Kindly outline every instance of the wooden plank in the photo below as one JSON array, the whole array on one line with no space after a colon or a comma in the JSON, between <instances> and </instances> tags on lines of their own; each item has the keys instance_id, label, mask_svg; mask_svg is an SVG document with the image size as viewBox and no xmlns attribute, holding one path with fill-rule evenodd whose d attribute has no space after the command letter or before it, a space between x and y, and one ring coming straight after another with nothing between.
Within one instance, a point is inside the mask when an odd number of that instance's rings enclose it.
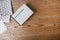
<instances>
[{"instance_id":1,"label":"wooden plank","mask_svg":"<svg viewBox=\"0 0 60 40\"><path fill-rule=\"evenodd\" d=\"M0 36L0 40L60 40L59 36L60 38L60 1L58 0L12 0L12 1L14 12L16 12L19 7L23 4L25 3L34 11L34 15L32 15L32 16L29 20L25 21L27 22L25 23L21 26L12 18L11 22L7 24L6 24L8 28L8 31Z\"/></svg>"}]
</instances>

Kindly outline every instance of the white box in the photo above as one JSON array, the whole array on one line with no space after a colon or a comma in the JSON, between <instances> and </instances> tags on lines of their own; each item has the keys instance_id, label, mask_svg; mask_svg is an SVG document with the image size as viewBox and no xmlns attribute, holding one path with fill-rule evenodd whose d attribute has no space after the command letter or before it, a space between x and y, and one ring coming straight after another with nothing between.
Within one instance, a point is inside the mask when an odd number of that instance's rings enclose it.
<instances>
[{"instance_id":1,"label":"white box","mask_svg":"<svg viewBox=\"0 0 60 40\"><path fill-rule=\"evenodd\" d=\"M25 4L24 4L14 13L15 14L11 16L21 25L33 14L33 11Z\"/></svg>"}]
</instances>

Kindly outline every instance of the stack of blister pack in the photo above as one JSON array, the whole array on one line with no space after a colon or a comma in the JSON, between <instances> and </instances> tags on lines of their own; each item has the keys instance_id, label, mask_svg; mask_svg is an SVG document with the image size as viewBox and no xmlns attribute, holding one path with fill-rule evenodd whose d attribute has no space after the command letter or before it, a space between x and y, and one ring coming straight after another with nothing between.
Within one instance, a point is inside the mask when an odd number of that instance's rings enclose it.
<instances>
[{"instance_id":1,"label":"stack of blister pack","mask_svg":"<svg viewBox=\"0 0 60 40\"><path fill-rule=\"evenodd\" d=\"M0 0L0 33L2 33L6 31L7 29L7 28L4 23L5 21L5 23L9 22L10 18L10 17L12 14L11 1L12 0Z\"/></svg>"}]
</instances>

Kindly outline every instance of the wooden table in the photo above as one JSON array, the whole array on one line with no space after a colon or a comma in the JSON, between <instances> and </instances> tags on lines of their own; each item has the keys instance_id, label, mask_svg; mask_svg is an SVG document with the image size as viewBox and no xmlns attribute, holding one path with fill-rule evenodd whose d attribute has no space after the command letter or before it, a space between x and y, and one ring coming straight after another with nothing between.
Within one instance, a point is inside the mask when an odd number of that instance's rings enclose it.
<instances>
[{"instance_id":1,"label":"wooden table","mask_svg":"<svg viewBox=\"0 0 60 40\"><path fill-rule=\"evenodd\" d=\"M10 23L7 23L6 25L8 28L7 32L4 33L0 35L0 40L60 40L60 0L12 0L13 8L13 9L15 13L19 7L21 7L22 4L26 3L34 12L34 13L21 27L12 17Z\"/></svg>"}]
</instances>

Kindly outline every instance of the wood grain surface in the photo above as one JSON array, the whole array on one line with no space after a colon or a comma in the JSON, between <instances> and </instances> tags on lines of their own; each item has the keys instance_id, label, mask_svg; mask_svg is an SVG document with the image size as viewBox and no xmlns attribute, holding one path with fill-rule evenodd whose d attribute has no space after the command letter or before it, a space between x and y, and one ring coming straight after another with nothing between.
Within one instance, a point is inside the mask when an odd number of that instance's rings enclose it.
<instances>
[{"instance_id":1,"label":"wood grain surface","mask_svg":"<svg viewBox=\"0 0 60 40\"><path fill-rule=\"evenodd\" d=\"M20 25L11 17L10 23L7 23L6 25L8 28L7 32L6 32L2 34L0 34L0 40L60 40L60 0L12 0L12 2L14 13L18 10L18 8L22 6L23 3L24 5L24 3L28 5L34 12L34 13L22 26Z\"/></svg>"}]
</instances>

